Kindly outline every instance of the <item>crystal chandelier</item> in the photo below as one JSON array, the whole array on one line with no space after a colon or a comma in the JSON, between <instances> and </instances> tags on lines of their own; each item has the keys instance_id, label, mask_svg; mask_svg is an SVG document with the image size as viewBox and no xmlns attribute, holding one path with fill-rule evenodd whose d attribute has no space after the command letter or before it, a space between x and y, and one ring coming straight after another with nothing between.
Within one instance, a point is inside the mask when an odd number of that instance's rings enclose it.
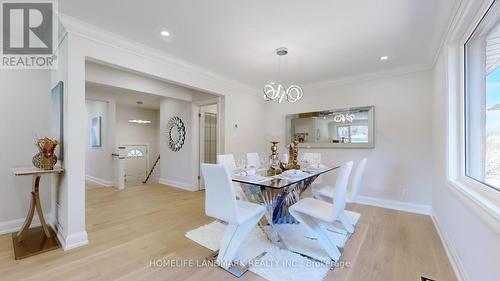
<instances>
[{"instance_id":1,"label":"crystal chandelier","mask_svg":"<svg viewBox=\"0 0 500 281\"><path fill-rule=\"evenodd\" d=\"M265 85L263 89L264 93L264 100L270 101L277 100L278 103L280 103L286 98L287 102L294 103L301 99L303 95L303 91L301 87L293 84L287 87L279 83L272 82ZM281 74L281 57L288 54L288 49L284 47L276 49L276 53L279 57L279 74Z\"/></svg>"}]
</instances>

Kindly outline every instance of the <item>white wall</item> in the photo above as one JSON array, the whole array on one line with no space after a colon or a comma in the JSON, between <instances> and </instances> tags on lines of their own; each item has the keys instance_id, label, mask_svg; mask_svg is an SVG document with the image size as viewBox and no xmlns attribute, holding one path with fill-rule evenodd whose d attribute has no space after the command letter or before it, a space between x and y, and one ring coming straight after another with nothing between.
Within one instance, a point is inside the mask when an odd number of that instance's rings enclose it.
<instances>
[{"instance_id":1,"label":"white wall","mask_svg":"<svg viewBox=\"0 0 500 281\"><path fill-rule=\"evenodd\" d=\"M433 103L433 156L432 160L433 166L433 188L432 205L434 219L449 251L450 259L464 280L497 280L500 275L500 268L497 263L500 259L500 237L498 221L487 219L490 215L481 210L475 202L459 194L456 190L448 181L447 149L448 137L448 95L447 76L448 67L447 52L445 49L440 55L433 73L433 84L434 88Z\"/></svg>"},{"instance_id":2,"label":"white wall","mask_svg":"<svg viewBox=\"0 0 500 281\"><path fill-rule=\"evenodd\" d=\"M115 106L114 102L110 101L97 100L87 98L91 95L87 95L86 104L87 113L86 124L86 134L87 138L86 143L85 164L86 178L107 186L113 186L115 180L114 161L111 155L115 150ZM101 147L90 147L90 119L97 116L101 116Z\"/></svg>"},{"instance_id":3,"label":"white wall","mask_svg":"<svg viewBox=\"0 0 500 281\"><path fill-rule=\"evenodd\" d=\"M0 126L2 130L0 136L1 158L0 165L0 180L2 184L0 191L0 234L17 230L20 228L28 211L32 181L31 176L15 177L12 172L12 166L32 166L32 157L38 152L34 144L33 135L60 138L51 134L51 102L50 71L44 70L0 70L0 93L2 93L2 100L0 104ZM51 213L51 178L46 176L42 178L40 192L42 206L45 214Z\"/></svg>"},{"instance_id":4,"label":"white wall","mask_svg":"<svg viewBox=\"0 0 500 281\"><path fill-rule=\"evenodd\" d=\"M191 103L169 98L162 98L160 108L160 128L164 128L160 132L160 151L161 157L160 164L160 183L190 190L197 190L198 183L194 181L193 174L194 167L198 163L194 163L192 155L193 152L192 147L194 145L193 138L193 134L192 107ZM186 129L186 137L183 147L178 151L172 151L169 146L168 132L166 128L169 121L172 117L179 117L183 122Z\"/></svg>"},{"instance_id":5,"label":"white wall","mask_svg":"<svg viewBox=\"0 0 500 281\"><path fill-rule=\"evenodd\" d=\"M224 107L225 125L225 153L232 153L238 155L243 155L249 152L270 152L270 146L271 136L266 129L273 120L266 120L266 114L267 110L272 110L271 105L265 102L258 91L255 95L239 94L235 93L225 97Z\"/></svg>"},{"instance_id":6,"label":"white wall","mask_svg":"<svg viewBox=\"0 0 500 281\"><path fill-rule=\"evenodd\" d=\"M85 122L87 127L86 134L85 168L87 180L91 180L105 186L117 186L115 172L116 159L110 155L115 152L117 146L115 142L116 130L116 99L113 95L103 91L90 88L85 91L87 115ZM102 148L90 148L89 135L90 118L96 115L102 115Z\"/></svg>"},{"instance_id":7,"label":"white wall","mask_svg":"<svg viewBox=\"0 0 500 281\"><path fill-rule=\"evenodd\" d=\"M159 139L160 135L159 114L159 110L136 107L117 105L116 112L116 135L115 142L117 146L139 144L147 144L149 148L149 160L148 167L151 169L159 154ZM160 165L158 165L148 181L148 183L157 183L160 175ZM128 120L134 120L132 119L148 120L153 123L147 124L141 124L129 123Z\"/></svg>"},{"instance_id":8,"label":"white wall","mask_svg":"<svg viewBox=\"0 0 500 281\"><path fill-rule=\"evenodd\" d=\"M375 149L301 149L305 151L318 151L322 153L323 161L327 164L339 163L350 160L357 161L364 157L369 158L361 191L361 196L378 199L396 201L400 207L411 209L425 213L430 211L432 182L431 152L432 142L432 124L431 115L432 79L430 70L387 78L334 85L324 88L305 88L303 100L294 104L274 104L268 113L268 119L271 123L269 135L278 132L277 138L283 143L285 131L285 114L375 105ZM325 177L324 181L334 182L333 175ZM281 142L279 149L284 152L284 144Z\"/></svg>"}]
</instances>

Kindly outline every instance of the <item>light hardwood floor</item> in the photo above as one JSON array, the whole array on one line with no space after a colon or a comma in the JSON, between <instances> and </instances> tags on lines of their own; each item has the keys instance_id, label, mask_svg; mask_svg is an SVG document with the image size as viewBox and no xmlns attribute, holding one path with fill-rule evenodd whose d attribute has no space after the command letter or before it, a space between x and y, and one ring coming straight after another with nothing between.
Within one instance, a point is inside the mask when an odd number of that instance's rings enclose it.
<instances>
[{"instance_id":1,"label":"light hardwood floor","mask_svg":"<svg viewBox=\"0 0 500 281\"><path fill-rule=\"evenodd\" d=\"M189 192L160 185L153 184L129 188L121 192L111 188L104 188L88 185L86 195L86 219L90 245L65 252L57 250L19 261L14 260L11 235L0 235L0 280L179 280L264 280L251 272L238 279L218 268L158 267L150 267L150 261L156 259L192 259L201 261L211 252L184 237L187 231L213 221L204 215L204 192ZM352 263L350 267L336 269L328 273L326 280L345 281L361 280L400 281L421 280L420 275L439 281L447 281L456 280L442 245L430 217L426 216L355 204L351 204L347 207L362 214L355 233L347 245L343 254L343 259Z\"/></svg>"}]
</instances>

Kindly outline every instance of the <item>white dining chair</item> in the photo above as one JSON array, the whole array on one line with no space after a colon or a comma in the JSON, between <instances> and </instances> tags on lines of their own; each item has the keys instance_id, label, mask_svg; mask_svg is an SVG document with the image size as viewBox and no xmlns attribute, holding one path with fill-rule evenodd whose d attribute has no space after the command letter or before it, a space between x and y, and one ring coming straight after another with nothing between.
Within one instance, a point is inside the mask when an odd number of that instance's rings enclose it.
<instances>
[{"instance_id":1,"label":"white dining chair","mask_svg":"<svg viewBox=\"0 0 500 281\"><path fill-rule=\"evenodd\" d=\"M366 166L367 162L367 158L363 158L358 164L356 168L353 176L350 190L347 192L346 199L348 203L354 202L356 199L359 193L363 176ZM321 199L328 202L333 200L335 187L333 186L324 186L316 192L315 196L317 199Z\"/></svg>"},{"instance_id":2,"label":"white dining chair","mask_svg":"<svg viewBox=\"0 0 500 281\"><path fill-rule=\"evenodd\" d=\"M236 162L233 154L221 154L217 155L217 164L220 164L224 166L227 170L230 175L234 175L233 174L236 168ZM233 183L233 187L235 191L237 198L241 200L245 200L246 201L247 199L240 184L238 183Z\"/></svg>"},{"instance_id":3,"label":"white dining chair","mask_svg":"<svg viewBox=\"0 0 500 281\"><path fill-rule=\"evenodd\" d=\"M261 167L260 158L258 153L247 153L246 155L247 165L248 167L252 167L251 166L257 169L258 169Z\"/></svg>"},{"instance_id":4,"label":"white dining chair","mask_svg":"<svg viewBox=\"0 0 500 281\"><path fill-rule=\"evenodd\" d=\"M316 233L318 241L324 248L330 257L335 261L339 261L341 254L335 242L331 237L325 223L332 224L338 220L348 233L352 233L354 229L351 223L344 212L346 204L346 198L347 186L352 168L354 162L350 161L341 166L336 182L335 199L331 204L321 200L310 198L305 198L300 200L289 208L291 215L300 222L300 224Z\"/></svg>"},{"instance_id":5,"label":"white dining chair","mask_svg":"<svg viewBox=\"0 0 500 281\"><path fill-rule=\"evenodd\" d=\"M260 205L240 200L236 201L234 189L232 187L230 174L225 166L214 164L202 164L201 168L205 182L205 209L206 215L223 221L228 223L220 247L217 259L218 264L223 268L233 273L231 266L236 256L237 252L245 238L257 224L264 214L265 208Z\"/></svg>"},{"instance_id":6,"label":"white dining chair","mask_svg":"<svg viewBox=\"0 0 500 281\"><path fill-rule=\"evenodd\" d=\"M306 163L313 164L321 164L321 153L304 153L302 158ZM317 190L321 188L322 180L322 175L320 175L320 176L316 178L312 184L311 189L313 193ZM311 196L311 193L307 193L307 196Z\"/></svg>"},{"instance_id":7,"label":"white dining chair","mask_svg":"<svg viewBox=\"0 0 500 281\"><path fill-rule=\"evenodd\" d=\"M231 175L236 168L236 163L235 158L233 154L220 154L218 155L217 156L217 163L222 165L227 168Z\"/></svg>"}]
</instances>

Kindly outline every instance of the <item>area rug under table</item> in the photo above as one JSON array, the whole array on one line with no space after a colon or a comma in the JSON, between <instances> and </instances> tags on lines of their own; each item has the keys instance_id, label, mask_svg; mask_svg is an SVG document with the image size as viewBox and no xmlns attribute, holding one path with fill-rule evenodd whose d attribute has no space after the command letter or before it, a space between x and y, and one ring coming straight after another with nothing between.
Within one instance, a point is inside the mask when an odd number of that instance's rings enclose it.
<instances>
[{"instance_id":1,"label":"area rug under table","mask_svg":"<svg viewBox=\"0 0 500 281\"><path fill-rule=\"evenodd\" d=\"M263 231L258 227L254 228L244 241L237 254L236 262L243 264L250 264L249 270L254 273L270 281L301 281L305 280L310 281L322 281L331 267L331 260L327 254L315 238L314 234L305 232L303 228L298 224L284 224L277 226L279 233L282 235L284 242L289 250L280 249L269 241ZM226 225L217 221L213 222L190 231L186 233L186 237L201 245L213 251L219 250L220 243L224 235ZM341 233L329 232L329 233L339 247L343 247L347 240L347 235ZM308 258L294 252L299 252L315 259ZM264 256L258 257L258 256L265 252ZM356 220L360 218L357 215Z\"/></svg>"}]
</instances>

